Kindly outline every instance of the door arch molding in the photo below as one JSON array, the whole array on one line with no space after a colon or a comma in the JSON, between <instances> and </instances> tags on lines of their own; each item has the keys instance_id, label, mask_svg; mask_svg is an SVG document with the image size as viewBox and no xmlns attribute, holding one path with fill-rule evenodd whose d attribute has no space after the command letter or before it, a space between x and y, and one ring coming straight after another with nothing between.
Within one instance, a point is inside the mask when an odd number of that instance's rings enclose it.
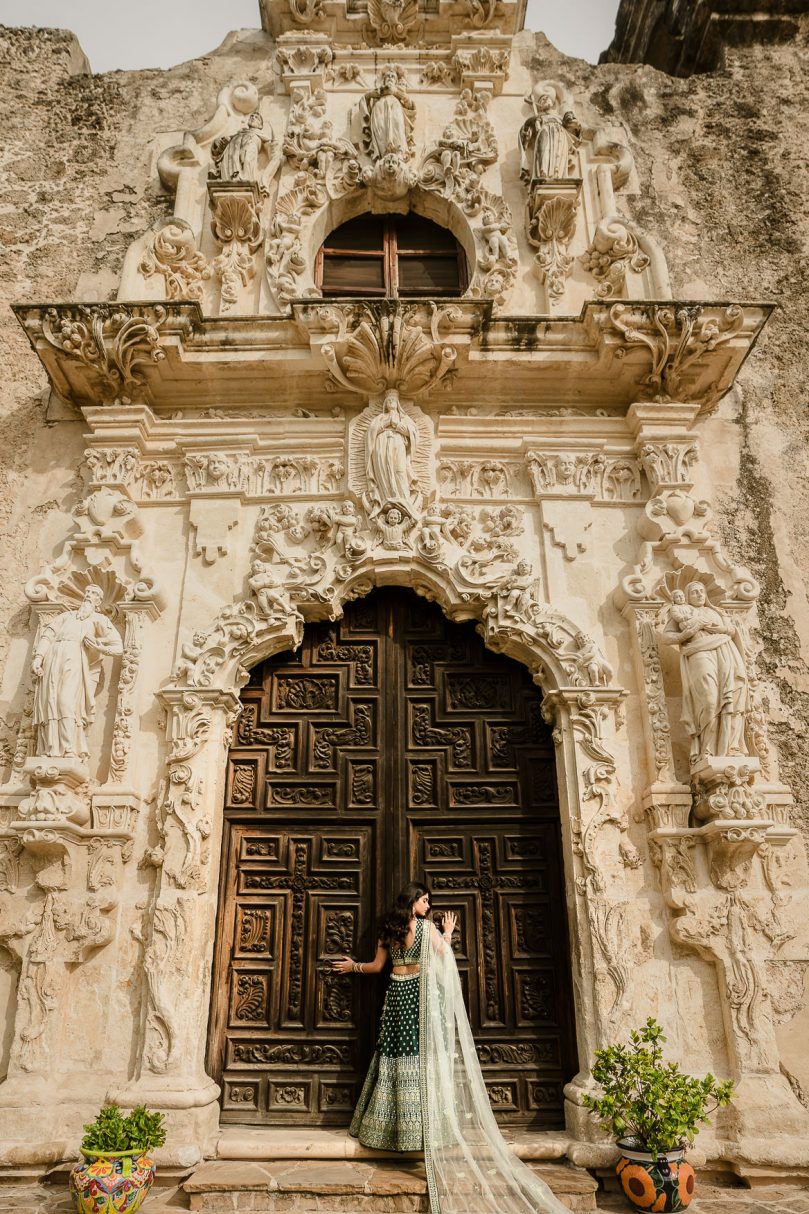
<instances>
[{"instance_id":1,"label":"door arch molding","mask_svg":"<svg viewBox=\"0 0 809 1214\"><path fill-rule=\"evenodd\" d=\"M592 682L574 661L582 628L552 607L540 606L531 621L500 626L479 595L464 593L447 574L415 554L404 559L381 554L368 559L329 598L338 615L343 602L366 595L372 587L405 585L438 604L449 620L475 620L486 646L524 663L543 693L542 713L554 730L578 1055L584 1066L621 1016L628 993L629 973L621 932L630 900L620 865L636 867L626 835L628 824L615 802L618 765L629 766L620 736L624 688ZM200 1122L212 1133L219 1117L218 1088L206 1071L207 1024L210 1011L210 977L189 990L185 1014L166 1023L161 970L166 924L181 924L186 946L205 958L205 975L209 975L220 878L219 864L227 751L239 707L239 690L248 681L248 669L270 655L299 646L305 619L324 618L323 603L303 603L282 619L262 619L251 600L237 599L183 645L172 679L157 693L166 713L165 782L175 779L198 790L198 820L206 825L210 858L192 898L161 870L143 933L152 974L147 985L144 1026L135 1078L119 1095L161 1101L164 1108L176 1097L181 1107L197 1109ZM566 1126L578 1139L590 1139L593 1131L581 1101L590 1073L583 1068L566 1088ZM609 882L599 870L597 844L603 831L617 836Z\"/></svg>"}]
</instances>

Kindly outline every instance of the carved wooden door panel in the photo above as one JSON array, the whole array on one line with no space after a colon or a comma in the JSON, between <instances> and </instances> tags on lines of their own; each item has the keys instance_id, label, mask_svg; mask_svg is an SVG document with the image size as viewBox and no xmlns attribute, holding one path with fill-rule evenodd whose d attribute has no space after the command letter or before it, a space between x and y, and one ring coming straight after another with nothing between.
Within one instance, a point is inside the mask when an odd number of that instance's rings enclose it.
<instances>
[{"instance_id":1,"label":"carved wooden door panel","mask_svg":"<svg viewBox=\"0 0 809 1214\"><path fill-rule=\"evenodd\" d=\"M434 607L406 591L388 590L348 605L342 622L308 627L300 653L279 655L252 672L228 765L225 836L211 1031L211 1069L223 1086L223 1120L266 1123L345 1123L350 1116L373 1046L383 983L332 976L327 958L346 953L373 955L375 918L406 879L427 877L437 907L453 907L460 916L458 959L487 1086L501 1121L561 1126L563 1085L576 1070L552 743L539 714L539 695L524 667L487 651L471 625L454 626Z\"/></svg>"},{"instance_id":2,"label":"carved wooden door panel","mask_svg":"<svg viewBox=\"0 0 809 1214\"><path fill-rule=\"evenodd\" d=\"M242 698L244 706L229 757L225 806L225 835L211 1030L211 1067L223 1085L223 1120L246 1122L344 1122L350 1115L375 1036L374 989L330 972L326 958L346 953L368 955L373 947L375 914L382 897L383 830L387 808L381 765L387 649L376 602L356 603L339 624L309 627L299 653L279 655L256 668Z\"/></svg>"},{"instance_id":3,"label":"carved wooden door panel","mask_svg":"<svg viewBox=\"0 0 809 1214\"><path fill-rule=\"evenodd\" d=\"M550 732L540 716L538 691L524 666L488 651L472 625L452 625L437 611L413 599L400 609L396 630L404 675L400 774L409 870L426 878L436 909L454 909L459 917L456 952L472 1028L490 1099L501 1123L563 1126L563 1086L577 1070L553 744Z\"/></svg>"}]
</instances>

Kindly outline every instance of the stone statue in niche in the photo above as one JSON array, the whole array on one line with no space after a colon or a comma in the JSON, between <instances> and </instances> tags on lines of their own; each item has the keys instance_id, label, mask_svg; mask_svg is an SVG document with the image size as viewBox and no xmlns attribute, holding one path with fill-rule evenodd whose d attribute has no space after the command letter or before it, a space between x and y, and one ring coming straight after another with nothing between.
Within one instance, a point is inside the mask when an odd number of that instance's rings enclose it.
<instances>
[{"instance_id":1,"label":"stone statue in niche","mask_svg":"<svg viewBox=\"0 0 809 1214\"><path fill-rule=\"evenodd\" d=\"M119 656L123 651L122 640L113 625L99 610L104 594L100 586L92 584L87 587L81 604L77 609L65 611L47 623L41 631L32 660L32 672L36 681L33 712L37 754L52 757L86 758L89 754L87 731L94 714L94 704L100 671L101 655Z\"/></svg>"},{"instance_id":2,"label":"stone statue in niche","mask_svg":"<svg viewBox=\"0 0 809 1214\"><path fill-rule=\"evenodd\" d=\"M419 437L416 425L401 406L398 391L391 389L385 393L381 411L369 424L365 438L365 463L368 489L364 503L370 517L376 516L383 508L394 506L414 518L420 506L421 495L413 467L413 461Z\"/></svg>"},{"instance_id":3,"label":"stone statue in niche","mask_svg":"<svg viewBox=\"0 0 809 1214\"><path fill-rule=\"evenodd\" d=\"M260 113L256 112L249 115L246 125L230 137L221 137L214 141L211 150L212 158L218 169L219 180L226 181L255 182L259 180L259 160L262 149L266 148L268 154L273 141L272 128L266 134L263 128L263 119Z\"/></svg>"},{"instance_id":4,"label":"stone statue in niche","mask_svg":"<svg viewBox=\"0 0 809 1214\"><path fill-rule=\"evenodd\" d=\"M693 766L706 757L747 754L745 727L750 705L748 680L742 643L736 626L726 614L708 602L706 588L701 581L692 581L684 589L673 590L671 605L666 609L660 634L664 641L679 647L682 685L682 721L691 738L691 762Z\"/></svg>"},{"instance_id":5,"label":"stone statue in niche","mask_svg":"<svg viewBox=\"0 0 809 1214\"><path fill-rule=\"evenodd\" d=\"M565 179L570 175L572 158L581 141L581 126L572 111L568 111L562 116L554 111L554 97L549 93L536 88L527 98L535 112L523 123L519 133L521 160L521 178L529 187L541 182Z\"/></svg>"},{"instance_id":6,"label":"stone statue in niche","mask_svg":"<svg viewBox=\"0 0 809 1214\"><path fill-rule=\"evenodd\" d=\"M413 151L413 129L415 118L415 104L407 95L396 67L388 66L382 70L379 87L365 94L361 104L363 122L362 145L365 152L376 162L392 155L407 160Z\"/></svg>"}]
</instances>

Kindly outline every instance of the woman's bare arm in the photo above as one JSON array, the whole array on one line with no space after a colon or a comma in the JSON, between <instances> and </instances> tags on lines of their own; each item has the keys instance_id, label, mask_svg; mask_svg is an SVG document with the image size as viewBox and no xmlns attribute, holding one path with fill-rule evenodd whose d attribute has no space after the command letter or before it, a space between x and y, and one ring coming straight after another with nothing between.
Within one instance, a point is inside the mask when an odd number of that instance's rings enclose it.
<instances>
[{"instance_id":1,"label":"woman's bare arm","mask_svg":"<svg viewBox=\"0 0 809 1214\"><path fill-rule=\"evenodd\" d=\"M457 916L454 912L448 911L443 915L442 930L443 934L439 932L435 925L431 923L431 942L434 949L439 953L443 952L445 947L451 948L452 935L457 925Z\"/></svg>"},{"instance_id":2,"label":"woman's bare arm","mask_svg":"<svg viewBox=\"0 0 809 1214\"><path fill-rule=\"evenodd\" d=\"M381 972L388 960L388 947L379 942L374 960L367 962L355 962L352 958L345 956L339 960L332 961L332 969L341 973L356 973L375 974Z\"/></svg>"}]
</instances>

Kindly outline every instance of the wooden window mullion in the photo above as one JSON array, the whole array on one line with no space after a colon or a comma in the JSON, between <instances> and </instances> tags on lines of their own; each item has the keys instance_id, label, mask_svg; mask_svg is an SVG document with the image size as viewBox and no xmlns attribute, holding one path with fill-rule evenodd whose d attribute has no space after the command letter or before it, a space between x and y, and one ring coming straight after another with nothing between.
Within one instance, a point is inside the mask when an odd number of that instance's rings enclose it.
<instances>
[{"instance_id":1,"label":"wooden window mullion","mask_svg":"<svg viewBox=\"0 0 809 1214\"><path fill-rule=\"evenodd\" d=\"M398 245L396 235L395 217L391 215L386 216L385 235L386 265L386 272L388 287L389 298L398 298L399 291L398 280Z\"/></svg>"}]
</instances>

